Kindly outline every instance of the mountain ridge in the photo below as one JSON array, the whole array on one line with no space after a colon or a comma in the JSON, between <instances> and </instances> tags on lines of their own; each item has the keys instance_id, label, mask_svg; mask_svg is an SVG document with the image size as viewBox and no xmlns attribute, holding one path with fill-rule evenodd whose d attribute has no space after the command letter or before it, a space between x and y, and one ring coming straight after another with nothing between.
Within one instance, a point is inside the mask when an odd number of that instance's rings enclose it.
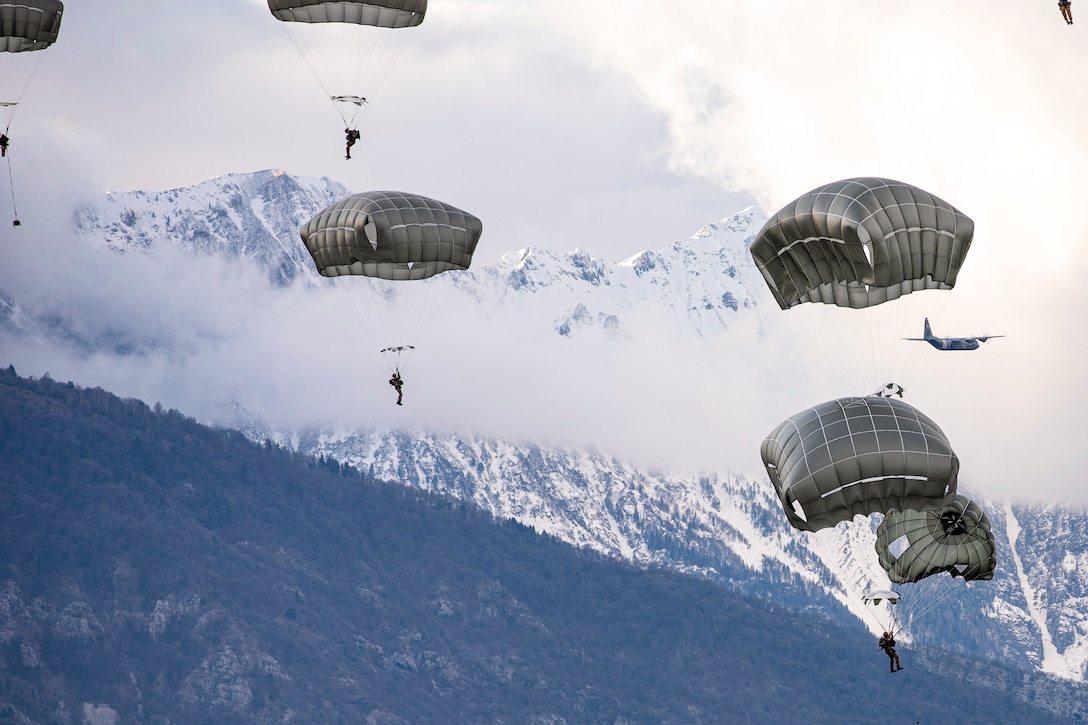
<instances>
[{"instance_id":1,"label":"mountain ridge","mask_svg":"<svg viewBox=\"0 0 1088 725\"><path fill-rule=\"evenodd\" d=\"M890 683L883 656L860 628L840 626L813 612L792 615L777 604L735 594L709 582L654 567L637 567L572 546L444 496L374 480L340 463L250 441L236 431L210 429L172 410L45 378L22 378L0 368L0 507L7 515L0 541L0 717L23 723L388 722L783 722L868 722L889 717L884 692L895 692L895 713L909 721L978 718L1040 723L1073 721L1086 715L1085 687L956 653L901 647L906 670Z\"/></svg>"},{"instance_id":2,"label":"mountain ridge","mask_svg":"<svg viewBox=\"0 0 1088 725\"><path fill-rule=\"evenodd\" d=\"M331 428L266 419L233 399L209 422L241 429L253 440L271 440L299 451L350 463L381 478L461 497L501 518L511 518L572 543L642 564L659 564L729 583L739 591L788 600L791 607L817 609L839 622L857 618L874 627L859 603L861 582L880 578L870 561L873 522L859 522L819 537L800 536L784 525L768 484L751 473L650 471L586 447L547 447L465 433L454 435L413 427ZM525 337L547 333L547 343L569 344L585 338L623 341L664 320L679 338L709 340L757 339L764 333L759 311L768 304L764 283L743 250L766 216L751 207L702 229L688 239L611 264L578 250L563 254L529 247L462 274L435 278L448 292L476 302L481 317L504 315L530 327ZM970 588L936 621L919 628L915 644L999 657L1018 668L1042 670L1083 682L1088 666L1088 545L1086 513L1073 508L1014 505L985 500L1002 551L1015 552L1023 570L1003 556L994 582ZM119 251L152 253L159 244L259 265L277 283L316 291L325 288L297 239L297 225L343 189L327 181L299 181L289 175L261 172L253 175L229 175L152 202L141 192L114 193L107 202L76 214L78 232L86 241ZM65 325L9 298L3 321L12 337L63 336ZM267 209L277 199L288 199L291 208L258 224L244 210ZM386 302L380 291L370 290L368 300ZM188 192L190 201L174 206Z\"/></svg>"}]
</instances>

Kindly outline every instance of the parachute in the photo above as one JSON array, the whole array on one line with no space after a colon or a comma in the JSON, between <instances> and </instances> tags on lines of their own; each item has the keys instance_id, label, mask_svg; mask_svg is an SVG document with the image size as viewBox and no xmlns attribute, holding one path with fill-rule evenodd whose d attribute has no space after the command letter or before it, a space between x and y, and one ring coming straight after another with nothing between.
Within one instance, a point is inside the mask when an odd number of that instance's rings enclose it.
<instances>
[{"instance_id":1,"label":"parachute","mask_svg":"<svg viewBox=\"0 0 1088 725\"><path fill-rule=\"evenodd\" d=\"M35 52L49 48L58 38L63 11L63 3L58 0L22 0L18 2L0 2L0 105L5 111L5 132L10 126L11 119L41 60L41 55Z\"/></svg>"},{"instance_id":2,"label":"parachute","mask_svg":"<svg viewBox=\"0 0 1088 725\"><path fill-rule=\"evenodd\" d=\"M926 510L943 504L956 490L959 461L943 431L929 418L901 399L869 396L834 399L795 414L773 430L761 444L761 456L790 524L801 531L817 531L861 515L908 509Z\"/></svg>"},{"instance_id":3,"label":"parachute","mask_svg":"<svg viewBox=\"0 0 1088 725\"><path fill-rule=\"evenodd\" d=\"M42 54L38 52L51 46L58 38L63 12L63 3L58 0L21 0L17 2L0 2L0 111L2 115L5 140L18 107L41 62ZM13 224L19 226L9 152L6 148L5 156L8 162L9 181L12 185L12 204L16 219Z\"/></svg>"},{"instance_id":4,"label":"parachute","mask_svg":"<svg viewBox=\"0 0 1088 725\"><path fill-rule=\"evenodd\" d=\"M943 303L947 296L928 292L953 290L975 234L973 221L949 203L917 187L887 178L855 177L823 185L793 200L769 219L749 245L749 251L774 298L832 364L828 370L864 386L879 380L859 380L862 375L878 376L882 386L873 396L839 398L800 412L779 425L761 444L761 457L792 527L818 533L860 515L885 514L886 522L908 511L928 516L953 504L960 463L943 431L929 418L902 400L904 387L887 379L901 380L918 360L918 348L905 350L899 339L922 318L920 304ZM894 620L909 611L889 589L880 596L862 596L866 613L883 607ZM905 567L926 566L914 563L913 555L896 553ZM884 577L873 561L873 572L864 576L875 584ZM915 580L893 576L884 559L879 560L895 583ZM956 570L965 578L976 570L965 567ZM960 566L946 557L939 566ZM926 598L911 596L915 604Z\"/></svg>"},{"instance_id":5,"label":"parachute","mask_svg":"<svg viewBox=\"0 0 1088 725\"><path fill-rule=\"evenodd\" d=\"M333 204L313 217L300 231L300 235L315 263L318 272L325 277L363 277L394 282L415 282L408 288L415 288L421 282L444 272L468 269L483 228L479 218L454 206L419 195L393 191L374 191L352 195ZM381 350L393 369L400 369L402 360L415 349L401 340L393 340ZM392 337L404 334L407 322L404 309L392 312L393 324L387 327L386 334ZM364 322L373 316L368 309L359 313Z\"/></svg>"},{"instance_id":6,"label":"parachute","mask_svg":"<svg viewBox=\"0 0 1088 725\"><path fill-rule=\"evenodd\" d=\"M877 530L876 550L881 566L886 570L891 581L897 583L911 583L944 571L955 577L961 577L966 581L991 579L996 565L996 546L989 519L976 503L961 495L956 495L950 502L939 508L924 511L910 510L893 511L888 514Z\"/></svg>"},{"instance_id":7,"label":"parachute","mask_svg":"<svg viewBox=\"0 0 1088 725\"><path fill-rule=\"evenodd\" d=\"M948 296L915 293L926 291L945 291L953 289L974 236L974 222L954 207L919 187L881 177L857 177L826 184L798 197L769 218L749 246L749 251L779 307L791 311L791 317L829 364L827 369L843 383L873 385L890 381L907 382L922 356L919 350L906 347L900 341L925 316L938 316Z\"/></svg>"},{"instance_id":8,"label":"parachute","mask_svg":"<svg viewBox=\"0 0 1088 725\"><path fill-rule=\"evenodd\" d=\"M952 290L973 238L974 222L948 203L917 187L885 178L863 177L833 182L810 191L779 210L763 227L750 246L750 251L780 307L785 310L802 303L817 302L852 308L866 308L924 289Z\"/></svg>"},{"instance_id":9,"label":"parachute","mask_svg":"<svg viewBox=\"0 0 1088 725\"><path fill-rule=\"evenodd\" d=\"M370 101L388 73L405 38L401 30L417 26L424 21L428 0L333 0L268 0L269 11L278 19L347 126L353 126L358 114Z\"/></svg>"},{"instance_id":10,"label":"parachute","mask_svg":"<svg viewBox=\"0 0 1088 725\"><path fill-rule=\"evenodd\" d=\"M273 15L283 21L314 23L326 23L337 22L388 28L399 28L415 26L422 23L427 9L427 0L371 0L367 1L349 0L268 0L268 6Z\"/></svg>"},{"instance_id":11,"label":"parachute","mask_svg":"<svg viewBox=\"0 0 1088 725\"><path fill-rule=\"evenodd\" d=\"M59 0L22 0L18 2L0 2L0 52L24 52L44 49L57 41L64 4Z\"/></svg>"},{"instance_id":12,"label":"parachute","mask_svg":"<svg viewBox=\"0 0 1088 725\"><path fill-rule=\"evenodd\" d=\"M397 281L424 279L445 271L467 269L482 231L482 223L477 217L446 203L417 195L391 191L377 191L353 195L335 203L318 214L300 230L300 235L322 276L359 275Z\"/></svg>"}]
</instances>

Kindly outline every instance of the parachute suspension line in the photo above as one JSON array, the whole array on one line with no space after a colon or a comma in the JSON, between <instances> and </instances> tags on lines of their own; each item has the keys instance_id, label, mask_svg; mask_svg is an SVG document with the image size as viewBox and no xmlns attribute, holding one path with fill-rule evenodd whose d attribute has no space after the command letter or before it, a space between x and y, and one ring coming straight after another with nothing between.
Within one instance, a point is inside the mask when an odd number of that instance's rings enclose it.
<instances>
[{"instance_id":1,"label":"parachute suspension line","mask_svg":"<svg viewBox=\"0 0 1088 725\"><path fill-rule=\"evenodd\" d=\"M796 305L788 310L793 318L794 328L799 327L831 369L837 382L862 395L889 380L873 381L886 374L873 341L877 334L872 329L873 307L859 309L845 308L821 301ZM807 286L808 282L802 276L800 280L796 279L792 271L787 269L790 280L798 287Z\"/></svg>"},{"instance_id":2,"label":"parachute suspension line","mask_svg":"<svg viewBox=\"0 0 1088 725\"><path fill-rule=\"evenodd\" d=\"M301 42L301 38L297 36L289 30L286 23L278 23L283 31L304 61L307 67L321 88L327 98L331 98L331 94L324 82L315 63L311 61L307 50ZM343 114L338 107L334 106L343 119Z\"/></svg>"},{"instance_id":3,"label":"parachute suspension line","mask_svg":"<svg viewBox=\"0 0 1088 725\"><path fill-rule=\"evenodd\" d=\"M335 111L340 117L346 128L353 128L358 109L350 117L344 112L342 103L333 100L334 95L325 81L323 68L331 63L330 59L334 57L332 53L327 51L323 54L314 33L320 32L326 28L314 29L307 24L291 23L279 23L281 28L292 44L321 89L326 99L330 100ZM304 25L300 28L293 28L294 25ZM348 89L338 89L342 92Z\"/></svg>"},{"instance_id":4,"label":"parachute suspension line","mask_svg":"<svg viewBox=\"0 0 1088 725\"><path fill-rule=\"evenodd\" d=\"M446 273L400 285L404 290L403 300L397 304L397 328L401 334L409 334L414 339L406 341L410 343L424 340L431 331L437 318L441 315L443 306L433 302L438 286L444 286L449 282L442 277L453 272Z\"/></svg>"},{"instance_id":5,"label":"parachute suspension line","mask_svg":"<svg viewBox=\"0 0 1088 725\"><path fill-rule=\"evenodd\" d=\"M873 345L864 328L868 321L866 311L843 308L823 303L814 303L795 307L792 311L797 318L795 325L800 328L829 366L835 380L854 394L865 395L878 385L889 381L882 379Z\"/></svg>"},{"instance_id":6,"label":"parachute suspension line","mask_svg":"<svg viewBox=\"0 0 1088 725\"><path fill-rule=\"evenodd\" d=\"M5 57L5 63L0 69L0 109L5 110L4 119L5 126L3 133L7 135L26 92L40 68L43 57L41 50L36 52L4 53L3 56L15 56L11 59ZM20 226L16 200L10 149L5 156L8 170L10 192L14 217L13 226Z\"/></svg>"},{"instance_id":7,"label":"parachute suspension line","mask_svg":"<svg viewBox=\"0 0 1088 725\"><path fill-rule=\"evenodd\" d=\"M372 75L372 84L369 90L370 95L376 96L379 92L390 74L395 62L407 45L411 29L403 29L396 32L387 32L386 37L376 63L376 67Z\"/></svg>"},{"instance_id":8,"label":"parachute suspension line","mask_svg":"<svg viewBox=\"0 0 1088 725\"><path fill-rule=\"evenodd\" d=\"M429 349L438 349L441 344L433 344L435 331L445 329L444 321L449 313L451 291L455 289L451 282L455 275L464 273L457 270L450 270L427 278L410 281L387 282L392 296L385 311L387 323L384 339L388 341L384 345L405 348L396 355L402 369L407 366L417 347L422 344Z\"/></svg>"},{"instance_id":9,"label":"parachute suspension line","mask_svg":"<svg viewBox=\"0 0 1088 725\"><path fill-rule=\"evenodd\" d=\"M414 352L418 337L420 320L428 320L426 301L429 290L425 289L434 279L417 280L410 282L385 280L349 274L342 280L346 283L344 292L350 306L352 319L348 324L362 328L362 337L366 342L365 356L380 353L383 361L392 372L402 371L406 368Z\"/></svg>"},{"instance_id":10,"label":"parachute suspension line","mask_svg":"<svg viewBox=\"0 0 1088 725\"><path fill-rule=\"evenodd\" d=\"M347 128L355 128L360 116L377 95L414 28L387 28L338 22L318 23L285 22L279 23ZM360 102L336 100L356 97Z\"/></svg>"},{"instance_id":11,"label":"parachute suspension line","mask_svg":"<svg viewBox=\"0 0 1088 725\"><path fill-rule=\"evenodd\" d=\"M6 158L9 175L9 186L12 200L12 204L14 219L13 226L19 226L20 224L16 201L12 167L10 154Z\"/></svg>"},{"instance_id":12,"label":"parachute suspension line","mask_svg":"<svg viewBox=\"0 0 1088 725\"><path fill-rule=\"evenodd\" d=\"M371 296L370 278L356 276L337 277L336 280L343 283L336 286L338 293L347 299L350 318L343 323L350 336L356 336L363 341L358 352L362 360L371 360L370 356L374 354L379 346L379 332L372 323L372 320L382 315L385 311L376 309L377 305L369 304ZM360 327L362 334L358 335Z\"/></svg>"},{"instance_id":13,"label":"parachute suspension line","mask_svg":"<svg viewBox=\"0 0 1088 725\"><path fill-rule=\"evenodd\" d=\"M918 305L915 309L914 319L908 322L909 335L900 335L904 337L922 337L924 320L929 319L931 323L935 320L940 320L949 305L951 295L947 292L939 294L920 294L923 304ZM906 364L912 374L917 373L924 374L941 370L937 367L941 360L941 354L931 348L928 342L902 342L910 347L906 356Z\"/></svg>"},{"instance_id":14,"label":"parachute suspension line","mask_svg":"<svg viewBox=\"0 0 1088 725\"><path fill-rule=\"evenodd\" d=\"M829 342L833 338L829 337L830 327L827 323L826 315L827 311L818 309L804 310L794 308L790 321L794 329L800 329L811 345L835 373L836 381L841 378L842 372L838 365L838 358ZM810 319L797 319L796 313L800 313L801 317ZM849 381L841 380L844 385Z\"/></svg>"},{"instance_id":15,"label":"parachute suspension line","mask_svg":"<svg viewBox=\"0 0 1088 725\"><path fill-rule=\"evenodd\" d=\"M8 131L28 89L31 85L41 66L43 59L43 51L34 52L4 53L3 56L13 56L13 58L4 57L5 62L0 68L0 107L6 109L5 120L5 135Z\"/></svg>"},{"instance_id":16,"label":"parachute suspension line","mask_svg":"<svg viewBox=\"0 0 1088 725\"><path fill-rule=\"evenodd\" d=\"M915 596L915 601L925 601L925 606L911 607L909 611L910 623L922 618L941 606L951 598L955 592L955 586L944 585L939 587L940 591L938 593L931 596L927 593L923 596ZM927 589L933 588L928 586Z\"/></svg>"},{"instance_id":17,"label":"parachute suspension line","mask_svg":"<svg viewBox=\"0 0 1088 725\"><path fill-rule=\"evenodd\" d=\"M793 331L800 331L811 347L830 367L835 381L855 394L868 394L878 386L892 382L900 384L909 392L930 351L927 343L901 340L905 337L921 337L924 319L938 317L949 302L948 294L934 295L932 290L923 290L903 296L886 304L859 309L843 308L823 303L813 303L795 306L788 311Z\"/></svg>"},{"instance_id":18,"label":"parachute suspension line","mask_svg":"<svg viewBox=\"0 0 1088 725\"><path fill-rule=\"evenodd\" d=\"M954 582L950 583L943 581L943 577L931 576L911 584L911 596L907 603L903 618L905 622L896 633L922 619L942 606L948 601L958 594L959 586Z\"/></svg>"},{"instance_id":19,"label":"parachute suspension line","mask_svg":"<svg viewBox=\"0 0 1088 725\"><path fill-rule=\"evenodd\" d=\"M888 626L877 614L874 610L864 603L866 592L858 587L851 579L848 572L843 572L844 576L842 580L847 589L846 594L854 596L856 600L863 601L862 609L869 618L879 627L886 630ZM823 555L825 562L837 559L820 538L824 530L811 532L809 538L815 541L818 548ZM897 619L897 616L893 616L893 625ZM835 526L832 530L839 528ZM870 587L873 582L869 582Z\"/></svg>"},{"instance_id":20,"label":"parachute suspension line","mask_svg":"<svg viewBox=\"0 0 1088 725\"><path fill-rule=\"evenodd\" d=\"M352 87L365 95L363 103L353 105L354 109L349 117L340 110L344 104L338 103L338 110L347 127L354 128L358 117L367 110L371 101L378 96L396 61L408 41L411 29L367 29L374 35L383 34L386 38L380 43L381 47L373 52L373 56L369 61L357 63L355 67L356 72Z\"/></svg>"}]
</instances>

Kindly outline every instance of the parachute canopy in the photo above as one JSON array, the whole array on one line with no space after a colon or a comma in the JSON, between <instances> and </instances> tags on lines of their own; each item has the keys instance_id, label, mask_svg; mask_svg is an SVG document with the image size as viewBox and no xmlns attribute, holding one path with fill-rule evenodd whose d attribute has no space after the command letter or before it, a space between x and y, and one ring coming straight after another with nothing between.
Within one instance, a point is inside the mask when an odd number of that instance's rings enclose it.
<instances>
[{"instance_id":1,"label":"parachute canopy","mask_svg":"<svg viewBox=\"0 0 1088 725\"><path fill-rule=\"evenodd\" d=\"M917 187L885 178L865 177L838 181L814 189L785 206L770 218L750 245L750 252L782 310L807 302L826 303L842 307L863 308L879 304L922 289L952 289L973 237L974 222L948 203Z\"/></svg>"},{"instance_id":2,"label":"parachute canopy","mask_svg":"<svg viewBox=\"0 0 1088 725\"><path fill-rule=\"evenodd\" d=\"M446 203L417 195L391 191L377 191L353 195L337 202L315 216L299 232L320 273L325 276L361 275L388 280L419 280L447 271L467 269L482 231L482 221L473 215Z\"/></svg>"},{"instance_id":3,"label":"parachute canopy","mask_svg":"<svg viewBox=\"0 0 1088 725\"><path fill-rule=\"evenodd\" d=\"M58 0L21 0L17 2L0 2L0 52L8 52L15 53L40 50L49 47L57 40L63 12L63 3Z\"/></svg>"},{"instance_id":4,"label":"parachute canopy","mask_svg":"<svg viewBox=\"0 0 1088 725\"><path fill-rule=\"evenodd\" d=\"M322 0L268 0L268 6L273 15L280 20L290 22L321 23L345 23L390 28L399 28L415 26L423 22L427 7L427 0L371 0L367 1L347 0L326 1Z\"/></svg>"},{"instance_id":5,"label":"parachute canopy","mask_svg":"<svg viewBox=\"0 0 1088 725\"><path fill-rule=\"evenodd\" d=\"M959 462L945 434L931 419L900 399L879 397L848 397L822 403L792 416L773 430L761 444L761 456L790 523L799 530L816 531L851 519L854 515L908 509L926 509L941 505L956 489Z\"/></svg>"},{"instance_id":6,"label":"parachute canopy","mask_svg":"<svg viewBox=\"0 0 1088 725\"><path fill-rule=\"evenodd\" d=\"M894 583L916 582L926 577L942 572L947 572L954 577L960 576L967 580L988 580L992 578L996 563L996 546L989 519L976 503L961 495L956 495L950 502L939 508L924 511L908 510L890 512L878 528L875 547L881 564Z\"/></svg>"}]
</instances>

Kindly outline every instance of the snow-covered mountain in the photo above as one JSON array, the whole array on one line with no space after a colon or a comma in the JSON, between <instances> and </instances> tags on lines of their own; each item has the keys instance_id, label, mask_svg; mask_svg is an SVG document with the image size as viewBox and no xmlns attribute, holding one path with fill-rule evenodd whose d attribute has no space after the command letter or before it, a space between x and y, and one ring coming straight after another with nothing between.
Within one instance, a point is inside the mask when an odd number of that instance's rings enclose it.
<instances>
[{"instance_id":1,"label":"snow-covered mountain","mask_svg":"<svg viewBox=\"0 0 1088 725\"><path fill-rule=\"evenodd\" d=\"M553 329L560 335L570 337L592 328L613 336L623 336L633 312L652 312L675 321L684 320L694 334L701 336L718 334L728 327L736 314L753 309L765 283L744 250L744 242L765 222L765 214L751 207L731 217L702 228L692 238L675 243L659 251L645 251L614 264L597 259L580 249L562 255L540 249L526 248L503 256L498 263L483 266L455 279L459 287L472 289L478 301L516 308L531 319L542 309L552 310Z\"/></svg>"},{"instance_id":2,"label":"snow-covered mountain","mask_svg":"<svg viewBox=\"0 0 1088 725\"><path fill-rule=\"evenodd\" d=\"M414 429L310 427L248 414L244 401L228 401L215 424L241 428L255 440L272 439L292 448L345 461L384 478L450 494L578 545L645 564L675 567L769 599L774 606L818 610L835 619L859 619L876 632L882 617L861 603L861 594L871 586L887 585L872 556L875 522L861 520L815 536L790 530L768 483L758 476L732 471L649 471L590 447L548 447L475 435ZM530 321L537 345L550 345L562 340L624 340L651 320L693 340L727 339L739 329L760 329L760 311L774 306L745 248L766 217L752 207L705 227L690 238L612 264L578 249L565 255L529 247L463 273L438 277L447 292L478 303L480 316L507 315ZM985 501L1001 551L995 580L968 584L944 577L904 588L904 599L913 601L916 620L906 635L916 645L989 657L1084 682L1088 665L1088 514L1080 510ZM258 262L277 283L321 289L313 267L296 235L299 225L347 191L332 182L269 171L224 176L190 188L163 192L114 192L75 213L77 231L89 242L122 252L142 252L166 246ZM36 318L34 309L0 295L0 323L10 336L64 335L64 321Z\"/></svg>"},{"instance_id":3,"label":"snow-covered mountain","mask_svg":"<svg viewBox=\"0 0 1088 725\"><path fill-rule=\"evenodd\" d=\"M496 264L478 265L462 274L437 276L432 284L450 286L481 303L481 310L517 308L518 313L546 311L557 334L570 337L594 328L610 335L624 335L624 320L633 309L682 311L698 336L722 331L731 315L753 307L764 283L741 244L766 219L762 211L752 208L709 226L661 251L646 251L615 264L596 259L580 248L564 255L529 247L505 255ZM106 192L100 199L75 211L75 227L88 242L122 252L150 252L153 248L174 247L200 253L255 260L279 283L303 277L319 280L311 258L299 240L298 229L317 212L351 192L326 178L296 177L275 169L248 174L227 174L190 187L158 192Z\"/></svg>"},{"instance_id":4,"label":"snow-covered mountain","mask_svg":"<svg viewBox=\"0 0 1088 725\"><path fill-rule=\"evenodd\" d=\"M547 449L476 437L410 433L382 430L339 435L321 434L296 438L299 449L345 461L376 476L467 499L503 518L510 518L578 545L648 565L661 565L703 575L793 609L818 608L834 618L856 617L876 632L885 625L887 613L863 605L862 595L870 590L890 587L874 555L876 521L858 518L833 530L812 534L793 531L786 523L769 483L740 474L641 470L611 456L589 449ZM1021 506L979 499L990 515L1001 556L993 581L968 583L942 576L902 587L904 618L916 618L904 635L914 644L1000 659L1083 682L1088 658L1088 514L1060 507Z\"/></svg>"},{"instance_id":5,"label":"snow-covered mountain","mask_svg":"<svg viewBox=\"0 0 1088 725\"><path fill-rule=\"evenodd\" d=\"M100 200L75 210L75 227L90 242L104 244L117 251L146 251L165 242L197 252L221 254L239 258L252 258L268 268L274 279L285 283L313 268L312 261L299 241L297 230L317 211L350 193L343 186L325 178L295 177L278 170L268 170L249 174L234 174L218 177L194 186L158 192L106 192Z\"/></svg>"}]
</instances>

